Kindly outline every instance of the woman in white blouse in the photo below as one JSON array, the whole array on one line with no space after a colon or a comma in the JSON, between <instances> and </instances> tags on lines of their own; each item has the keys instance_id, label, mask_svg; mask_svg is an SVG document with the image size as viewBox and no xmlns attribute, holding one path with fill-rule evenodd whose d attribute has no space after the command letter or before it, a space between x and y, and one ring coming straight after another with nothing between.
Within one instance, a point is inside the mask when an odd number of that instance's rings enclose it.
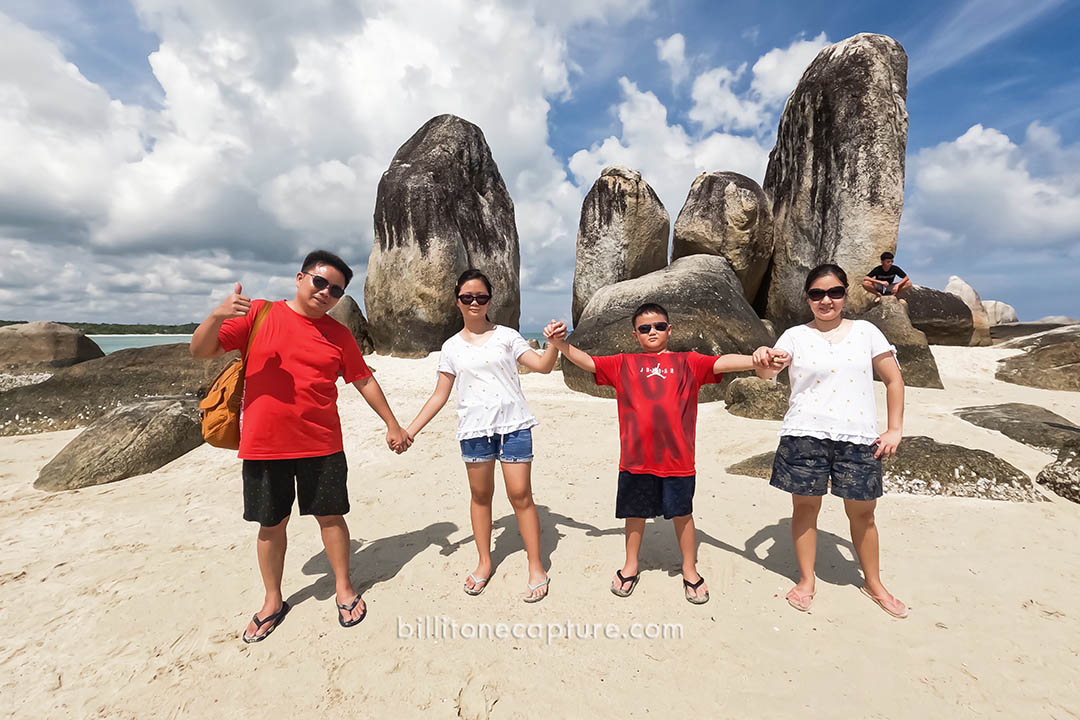
<instances>
[{"instance_id":1,"label":"woman in white blouse","mask_svg":"<svg viewBox=\"0 0 1080 720\"><path fill-rule=\"evenodd\" d=\"M447 340L441 348L436 389L406 430L412 439L443 408L456 384L459 440L471 490L471 523L479 557L476 569L465 578L464 589L468 595L479 595L485 590L492 573L491 545L495 460L500 460L508 498L514 508L528 560L527 602L536 602L546 596L550 582L540 557L540 526L531 491L531 462L533 458L531 428L538 423L527 405L519 382L518 363L539 373L551 373L559 353L550 342L542 356L534 351L516 330L489 322L485 311L494 291L488 277L472 268L461 275L454 291L465 328ZM548 328L556 335L565 336L565 325L552 321Z\"/></svg>"},{"instance_id":2,"label":"woman in white blouse","mask_svg":"<svg viewBox=\"0 0 1080 720\"><path fill-rule=\"evenodd\" d=\"M881 458L894 455L902 437L904 386L894 349L878 328L867 321L842 318L848 283L845 272L838 265L824 264L809 272L804 288L813 319L808 323L787 329L778 340L775 347L790 353L791 400L780 431L781 438L773 464L771 484L793 495L792 535L801 578L785 597L794 609L808 611L815 595L815 563L818 513L827 488L843 499L850 526L852 540L865 577L863 592L893 618L907 617L907 606L887 591L879 576L879 538L874 516L876 501L883 494ZM879 435L873 383L874 372L886 385L888 429ZM778 370L757 370L761 377L774 377Z\"/></svg>"}]
</instances>

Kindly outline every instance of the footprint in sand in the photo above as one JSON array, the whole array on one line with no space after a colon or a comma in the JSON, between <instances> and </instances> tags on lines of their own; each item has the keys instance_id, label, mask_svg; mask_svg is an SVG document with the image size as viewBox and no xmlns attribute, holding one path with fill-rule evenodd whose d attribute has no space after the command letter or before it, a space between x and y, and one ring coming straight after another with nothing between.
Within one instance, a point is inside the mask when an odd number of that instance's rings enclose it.
<instances>
[{"instance_id":1,"label":"footprint in sand","mask_svg":"<svg viewBox=\"0 0 1080 720\"><path fill-rule=\"evenodd\" d=\"M470 674L465 684L459 692L457 699L457 706L458 716L466 720L487 720L492 710L500 697L497 687Z\"/></svg>"}]
</instances>

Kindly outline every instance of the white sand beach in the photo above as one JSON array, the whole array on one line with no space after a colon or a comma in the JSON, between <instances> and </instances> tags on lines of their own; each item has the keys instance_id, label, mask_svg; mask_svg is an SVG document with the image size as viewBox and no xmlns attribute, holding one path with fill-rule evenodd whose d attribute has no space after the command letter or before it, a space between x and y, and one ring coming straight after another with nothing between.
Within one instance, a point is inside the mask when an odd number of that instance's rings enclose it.
<instances>
[{"instance_id":1,"label":"white sand beach","mask_svg":"<svg viewBox=\"0 0 1080 720\"><path fill-rule=\"evenodd\" d=\"M648 524L640 585L628 600L608 592L609 579L622 560L622 523L614 518L618 441L614 402L572 393L557 373L521 378L537 417L534 484L552 581L549 598L534 606L521 602L526 582L525 556L508 501L496 494L495 574L485 594L469 598L460 587L476 561L469 527L467 482L454 437L455 413L448 406L403 457L386 450L379 420L350 387L343 390L341 406L350 469L353 577L364 592L370 615L356 628L342 629L335 619L332 581L313 518L293 516L284 590L294 609L268 641L245 646L239 635L263 597L254 554L255 526L241 520L240 463L232 453L204 446L152 474L94 488L49 495L31 488L38 470L79 431L0 438L0 693L2 714L18 718L294 717L315 711L321 717L671 717L1080 718L1080 506L1047 494L1048 502L1023 504L957 498L887 495L878 505L885 584L912 607L908 620L892 620L857 591L861 582L840 500L827 497L821 519L818 593L810 614L797 613L782 599L796 573L788 526L790 499L763 481L724 473L729 464L775 447L778 423L732 417L719 402L700 407L695 514L700 537L699 568L711 587L711 602L701 607L684 602L677 549L669 521ZM1080 394L1032 389L993 380L995 360L1011 352L992 348L933 347L947 390L908 389L905 433L991 451L1033 477L1052 457L952 416L956 407L1012 401L1038 404L1080 424ZM537 623L577 633L597 622L630 633L632 623L680 625L681 638L416 638L417 618L459 623ZM436 357L419 360L370 358L392 406L403 420L410 420L434 385Z\"/></svg>"}]
</instances>

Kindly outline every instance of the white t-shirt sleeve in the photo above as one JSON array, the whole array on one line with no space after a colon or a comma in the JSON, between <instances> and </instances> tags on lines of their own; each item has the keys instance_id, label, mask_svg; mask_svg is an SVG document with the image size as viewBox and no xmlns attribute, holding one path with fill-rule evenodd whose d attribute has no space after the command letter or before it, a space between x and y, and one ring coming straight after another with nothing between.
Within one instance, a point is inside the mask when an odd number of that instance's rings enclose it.
<instances>
[{"instance_id":1,"label":"white t-shirt sleeve","mask_svg":"<svg viewBox=\"0 0 1080 720\"><path fill-rule=\"evenodd\" d=\"M793 328L784 331L775 343L774 348L788 352L792 357L794 356L795 346L793 334Z\"/></svg>"},{"instance_id":2,"label":"white t-shirt sleeve","mask_svg":"<svg viewBox=\"0 0 1080 720\"><path fill-rule=\"evenodd\" d=\"M510 347L513 356L516 360L524 354L532 349L532 348L519 332L509 329L511 334L510 343Z\"/></svg>"},{"instance_id":3,"label":"white t-shirt sleeve","mask_svg":"<svg viewBox=\"0 0 1080 720\"><path fill-rule=\"evenodd\" d=\"M448 340L441 348L437 372L450 374L456 377L458 373L454 363L453 353Z\"/></svg>"},{"instance_id":4,"label":"white t-shirt sleeve","mask_svg":"<svg viewBox=\"0 0 1080 720\"><path fill-rule=\"evenodd\" d=\"M871 357L876 357L882 354L891 352L895 355L896 349L888 340L877 326L873 325L872 323L866 322L865 327L869 334L871 353Z\"/></svg>"}]
</instances>

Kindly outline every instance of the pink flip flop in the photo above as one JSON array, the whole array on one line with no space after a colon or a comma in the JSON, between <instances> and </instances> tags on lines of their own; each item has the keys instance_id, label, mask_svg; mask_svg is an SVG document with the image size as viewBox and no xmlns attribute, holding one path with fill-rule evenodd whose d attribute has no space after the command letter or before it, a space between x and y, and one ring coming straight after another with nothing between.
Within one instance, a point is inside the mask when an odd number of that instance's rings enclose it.
<instances>
[{"instance_id":1,"label":"pink flip flop","mask_svg":"<svg viewBox=\"0 0 1080 720\"><path fill-rule=\"evenodd\" d=\"M802 612L808 612L816 593L805 594L800 592L797 587L793 587L785 597L790 606Z\"/></svg>"},{"instance_id":2,"label":"pink flip flop","mask_svg":"<svg viewBox=\"0 0 1080 720\"><path fill-rule=\"evenodd\" d=\"M905 619L908 615L908 608L903 602L893 597L891 603L874 596L864 587L860 587L860 592L872 600L884 611L891 616L898 619Z\"/></svg>"}]
</instances>

